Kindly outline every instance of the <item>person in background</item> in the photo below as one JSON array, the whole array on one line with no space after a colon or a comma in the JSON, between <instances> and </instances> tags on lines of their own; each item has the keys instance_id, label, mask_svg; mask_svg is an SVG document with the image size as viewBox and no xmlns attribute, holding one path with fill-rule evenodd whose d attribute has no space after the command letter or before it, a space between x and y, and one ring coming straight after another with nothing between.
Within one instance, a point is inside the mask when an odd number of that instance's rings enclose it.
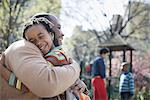
<instances>
[{"instance_id":1,"label":"person in background","mask_svg":"<svg viewBox=\"0 0 150 100\"><path fill-rule=\"evenodd\" d=\"M130 65L131 64L127 62L123 62L121 65L121 68L122 72L120 78L119 88L119 92L121 96L121 100L131 100L133 95L134 95L134 81L133 76L131 72L129 72Z\"/></svg>"},{"instance_id":2,"label":"person in background","mask_svg":"<svg viewBox=\"0 0 150 100\"><path fill-rule=\"evenodd\" d=\"M108 56L109 52L109 49L107 48L103 48L99 50L99 55L93 60L92 73L92 78L93 76L92 80L93 90L94 88L93 95L93 100L107 100L107 93L105 85L106 71L106 67L104 62L104 58Z\"/></svg>"}]
</instances>

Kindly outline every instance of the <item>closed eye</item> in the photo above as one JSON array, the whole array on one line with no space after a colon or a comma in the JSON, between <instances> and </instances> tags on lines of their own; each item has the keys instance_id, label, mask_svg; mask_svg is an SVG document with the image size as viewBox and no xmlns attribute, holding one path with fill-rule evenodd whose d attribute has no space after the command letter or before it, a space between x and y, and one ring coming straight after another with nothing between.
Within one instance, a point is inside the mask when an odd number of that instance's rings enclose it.
<instances>
[{"instance_id":1,"label":"closed eye","mask_svg":"<svg viewBox=\"0 0 150 100\"><path fill-rule=\"evenodd\" d=\"M39 40L40 39L44 38L44 33L39 33L38 36Z\"/></svg>"},{"instance_id":2,"label":"closed eye","mask_svg":"<svg viewBox=\"0 0 150 100\"><path fill-rule=\"evenodd\" d=\"M39 38L40 39L44 38L44 35L40 35Z\"/></svg>"},{"instance_id":3,"label":"closed eye","mask_svg":"<svg viewBox=\"0 0 150 100\"><path fill-rule=\"evenodd\" d=\"M36 43L36 40L34 39L29 39L29 43L30 42L34 44Z\"/></svg>"}]
</instances>

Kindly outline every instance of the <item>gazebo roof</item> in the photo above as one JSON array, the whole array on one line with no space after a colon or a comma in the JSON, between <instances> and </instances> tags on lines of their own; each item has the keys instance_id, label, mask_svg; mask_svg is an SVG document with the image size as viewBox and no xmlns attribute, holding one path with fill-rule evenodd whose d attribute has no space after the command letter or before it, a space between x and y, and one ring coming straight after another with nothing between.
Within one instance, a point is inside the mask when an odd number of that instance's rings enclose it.
<instances>
[{"instance_id":1,"label":"gazebo roof","mask_svg":"<svg viewBox=\"0 0 150 100\"><path fill-rule=\"evenodd\" d=\"M114 35L112 38L104 43L100 43L99 46L100 47L106 47L113 51L117 51L128 50L136 50L126 42L124 41L120 35Z\"/></svg>"}]
</instances>

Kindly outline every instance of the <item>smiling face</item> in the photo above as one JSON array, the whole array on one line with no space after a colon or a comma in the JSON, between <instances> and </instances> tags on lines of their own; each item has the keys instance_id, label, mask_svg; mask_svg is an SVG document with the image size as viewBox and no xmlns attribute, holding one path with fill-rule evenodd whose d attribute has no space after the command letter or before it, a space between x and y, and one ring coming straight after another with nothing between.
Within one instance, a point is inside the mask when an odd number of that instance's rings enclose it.
<instances>
[{"instance_id":1,"label":"smiling face","mask_svg":"<svg viewBox=\"0 0 150 100\"><path fill-rule=\"evenodd\" d=\"M52 37L51 33L48 33L48 32L44 27L42 24L36 24L30 27L30 28L26 30L25 35L26 39L37 46L41 51L44 55L48 53L51 48L52 50L53 44Z\"/></svg>"},{"instance_id":2,"label":"smiling face","mask_svg":"<svg viewBox=\"0 0 150 100\"><path fill-rule=\"evenodd\" d=\"M63 34L61 30L61 26L57 17L51 14L47 13L39 13L35 15L30 19L43 18L45 18L51 22L52 24L53 22L54 27L53 25L52 29L54 32L54 41L53 42L55 46L63 45L62 44L62 42L64 34Z\"/></svg>"}]
</instances>

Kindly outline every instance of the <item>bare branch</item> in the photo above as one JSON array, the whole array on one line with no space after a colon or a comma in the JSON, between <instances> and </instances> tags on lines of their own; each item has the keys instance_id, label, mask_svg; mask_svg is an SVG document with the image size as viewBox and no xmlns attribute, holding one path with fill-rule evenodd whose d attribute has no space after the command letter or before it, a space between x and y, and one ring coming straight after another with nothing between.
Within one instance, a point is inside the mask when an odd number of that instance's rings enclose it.
<instances>
[{"instance_id":1,"label":"bare branch","mask_svg":"<svg viewBox=\"0 0 150 100\"><path fill-rule=\"evenodd\" d=\"M135 8L135 9L132 13L134 14L128 13L131 15L128 15L129 17L127 21L126 20L124 26L123 24L119 32L119 34L120 34L130 21L137 16L146 11L149 11L150 7L149 9L149 5L148 7L144 7L144 8L140 10L138 9L141 3L139 1L137 4L137 8ZM130 11L132 9L129 9L129 13ZM134 3L133 4L134 6Z\"/></svg>"},{"instance_id":2,"label":"bare branch","mask_svg":"<svg viewBox=\"0 0 150 100\"><path fill-rule=\"evenodd\" d=\"M14 11L15 12L17 8L18 3L19 5L19 0L16 0L14 8L13 12Z\"/></svg>"},{"instance_id":3,"label":"bare branch","mask_svg":"<svg viewBox=\"0 0 150 100\"><path fill-rule=\"evenodd\" d=\"M24 6L25 2L21 2L21 4L20 4L15 18L14 22L16 23L18 18L21 11L21 8Z\"/></svg>"}]
</instances>

